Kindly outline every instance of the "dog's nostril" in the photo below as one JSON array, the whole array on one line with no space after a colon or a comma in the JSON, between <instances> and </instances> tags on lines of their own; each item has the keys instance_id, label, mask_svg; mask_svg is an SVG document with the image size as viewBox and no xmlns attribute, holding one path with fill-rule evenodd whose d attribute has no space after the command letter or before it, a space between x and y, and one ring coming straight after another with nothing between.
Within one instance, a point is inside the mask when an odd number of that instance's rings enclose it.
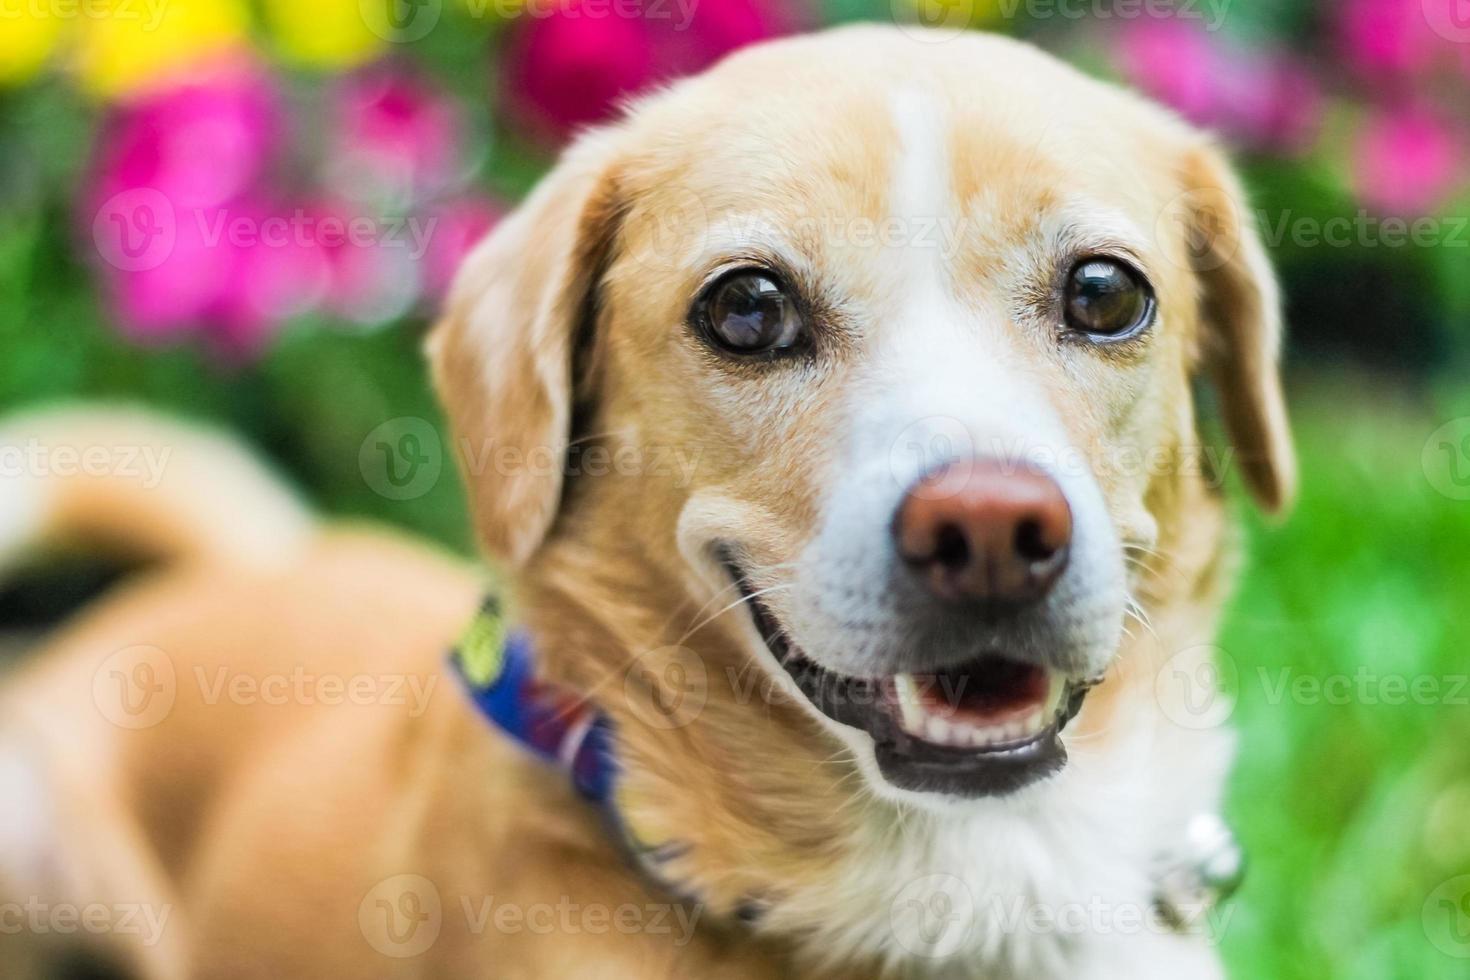
<instances>
[{"instance_id":1,"label":"dog's nostril","mask_svg":"<svg viewBox=\"0 0 1470 980\"><path fill-rule=\"evenodd\" d=\"M967 537L959 527L953 524L944 524L936 532L934 547L931 556L933 562L943 567L953 570L962 570L970 563L971 549Z\"/></svg>"},{"instance_id":2,"label":"dog's nostril","mask_svg":"<svg viewBox=\"0 0 1470 980\"><path fill-rule=\"evenodd\" d=\"M1040 522L1034 519L1028 519L1020 522L1015 529L1014 544L1016 552L1021 558L1034 563L1043 563L1051 559L1058 550L1047 543L1046 534Z\"/></svg>"}]
</instances>

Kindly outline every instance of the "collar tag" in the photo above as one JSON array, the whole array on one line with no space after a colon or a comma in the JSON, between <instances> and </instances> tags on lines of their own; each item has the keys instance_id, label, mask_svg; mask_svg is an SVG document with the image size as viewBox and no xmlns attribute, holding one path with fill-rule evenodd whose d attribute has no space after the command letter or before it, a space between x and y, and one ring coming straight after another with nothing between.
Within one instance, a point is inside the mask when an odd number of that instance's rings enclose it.
<instances>
[{"instance_id":1,"label":"collar tag","mask_svg":"<svg viewBox=\"0 0 1470 980\"><path fill-rule=\"evenodd\" d=\"M1198 931L1208 913L1232 896L1243 881L1246 867L1244 852L1224 819L1213 813L1200 813L1191 818L1187 826L1184 841L1161 857L1156 879L1155 904L1166 922L1178 932Z\"/></svg>"}]
</instances>

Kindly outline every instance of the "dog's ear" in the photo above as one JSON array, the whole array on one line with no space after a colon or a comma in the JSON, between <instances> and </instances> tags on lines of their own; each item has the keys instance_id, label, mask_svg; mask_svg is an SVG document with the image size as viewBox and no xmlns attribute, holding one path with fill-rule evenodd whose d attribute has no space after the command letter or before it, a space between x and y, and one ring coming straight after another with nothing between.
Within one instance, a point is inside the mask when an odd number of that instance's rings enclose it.
<instances>
[{"instance_id":1,"label":"dog's ear","mask_svg":"<svg viewBox=\"0 0 1470 980\"><path fill-rule=\"evenodd\" d=\"M564 465L577 400L585 396L584 379L575 377L590 343L597 281L609 251L617 216L610 172L611 134L596 131L581 138L517 210L507 217L468 256L455 281L444 318L430 336L427 348L437 389L448 416L479 540L488 554L513 568L522 565L542 542L554 521L562 494Z\"/></svg>"},{"instance_id":2,"label":"dog's ear","mask_svg":"<svg viewBox=\"0 0 1470 980\"><path fill-rule=\"evenodd\" d=\"M1187 239L1185 245L1200 285L1202 327L1201 357L1219 397L1225 427L1230 437L1246 483L1260 507L1273 514L1289 508L1296 491L1296 465L1279 370L1283 328L1280 293L1268 256L1247 206L1243 188L1222 153L1207 144L1191 151L1184 166L1185 192L1175 201Z\"/></svg>"}]
</instances>

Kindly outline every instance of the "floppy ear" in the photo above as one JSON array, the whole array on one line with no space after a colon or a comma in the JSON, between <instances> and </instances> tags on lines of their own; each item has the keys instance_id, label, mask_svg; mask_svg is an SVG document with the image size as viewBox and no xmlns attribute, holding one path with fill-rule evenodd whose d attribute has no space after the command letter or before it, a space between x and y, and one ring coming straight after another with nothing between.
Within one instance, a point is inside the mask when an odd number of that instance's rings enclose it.
<instances>
[{"instance_id":1,"label":"floppy ear","mask_svg":"<svg viewBox=\"0 0 1470 980\"><path fill-rule=\"evenodd\" d=\"M447 412L479 539L488 554L514 568L524 563L542 542L556 517L562 491L564 466L579 379L573 377L594 316L596 282L607 256L616 218L609 171L610 135L596 131L581 138L518 209L502 221L465 261L452 289L445 316L429 338L428 351L439 396Z\"/></svg>"},{"instance_id":2,"label":"floppy ear","mask_svg":"<svg viewBox=\"0 0 1470 980\"><path fill-rule=\"evenodd\" d=\"M1202 357L1220 399L1225 426L1243 468L1244 480L1258 504L1272 514L1288 509L1296 490L1296 465L1279 371L1283 327L1279 288L1238 179L1220 152L1208 146L1196 150L1185 163L1186 191L1179 200L1183 205L1189 257L1201 285Z\"/></svg>"}]
</instances>

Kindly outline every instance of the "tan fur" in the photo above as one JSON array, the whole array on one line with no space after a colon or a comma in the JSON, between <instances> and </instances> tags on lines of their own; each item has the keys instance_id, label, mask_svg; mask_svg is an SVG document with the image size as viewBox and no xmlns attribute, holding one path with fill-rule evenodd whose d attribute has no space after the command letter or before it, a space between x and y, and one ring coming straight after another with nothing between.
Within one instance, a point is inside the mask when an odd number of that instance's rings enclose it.
<instances>
[{"instance_id":1,"label":"tan fur","mask_svg":"<svg viewBox=\"0 0 1470 980\"><path fill-rule=\"evenodd\" d=\"M1157 448L1183 458L1198 449L1190 379L1211 370L1251 489L1268 508L1285 506L1295 482L1279 385L1277 296L1260 245L1239 217L1240 189L1214 149L1173 118L1013 43L984 36L931 45L866 28L759 47L635 107L626 121L588 136L468 261L430 349L484 548L514 572L515 616L533 632L547 674L584 692L615 719L626 773L620 803L642 836L688 847L662 870L700 900L701 927L686 946L661 935L470 933L459 901L625 903L670 901L628 864L560 775L528 760L488 729L438 667L444 650L475 605L480 585L472 569L380 532L321 531L284 570L186 562L128 588L71 626L6 693L9 739L58 761L46 771L70 841L125 827L137 844L77 858L115 890L178 907L167 955L143 951L147 976L209 976L874 976L929 968L832 938L833 919L868 901L881 910L891 896L864 895L860 882L929 817L875 799L833 739L784 692L773 692L750 653L752 631L731 590L687 552L696 515L718 514L772 576L812 537L853 393L876 384L874 352L894 349L894 273L884 252L811 229L888 217L899 133L885 106L894 94L915 90L941 108L947 135L946 209L967 218L950 254L955 291L986 325L993 355L1043 390L1075 443L1094 453ZM1152 688L1158 666L1181 649L1210 642L1224 588L1225 517L1218 495L1195 471L1177 465L1152 474L1101 471L1096 475L1121 539L1138 543L1128 582L1153 628L1134 622L1109 678L1074 725L1079 766L1107 760L1125 720L1159 713ZM1086 230L1098 204L1140 228L1164 318L1144 352L1071 362L994 313L1049 261L1038 244L1062 225ZM713 363L682 323L725 230L749 219L789 236L781 261L848 319L820 365L796 380ZM395 706L206 705L194 672L223 666L255 678L307 665L320 674L404 674L438 683L421 716ZM97 661L134 643L166 650L180 676L177 705L163 722L142 731L123 731L99 717L90 695ZM442 935L412 959L383 957L359 929L358 906L379 882L407 873L432 880L444 904ZM492 461L496 447L560 459L572 442L631 453L639 465L595 477ZM649 723L669 712L671 672L694 670L699 710L676 727ZM660 449L697 453L691 476L654 463ZM735 922L736 908L755 901L767 912L754 932ZM1189 251L1206 205L1218 236ZM1170 748L1182 768L1197 741L1186 732ZM1133 162L1125 174L1089 165L1094 155ZM1180 205L1185 221L1155 220ZM1211 742L1210 774L1225 765Z\"/></svg>"}]
</instances>

